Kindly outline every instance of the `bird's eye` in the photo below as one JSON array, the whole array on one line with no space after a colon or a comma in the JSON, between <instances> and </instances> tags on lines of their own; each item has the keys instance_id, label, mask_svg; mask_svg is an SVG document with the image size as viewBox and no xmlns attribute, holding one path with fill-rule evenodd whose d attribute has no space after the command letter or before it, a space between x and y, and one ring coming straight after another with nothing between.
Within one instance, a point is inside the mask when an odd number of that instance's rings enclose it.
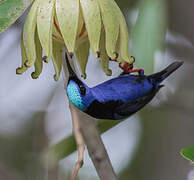
<instances>
[{"instance_id":1,"label":"bird's eye","mask_svg":"<svg viewBox=\"0 0 194 180\"><path fill-rule=\"evenodd\" d=\"M82 94L84 96L86 93L86 88L82 85L78 86L80 87L81 96Z\"/></svg>"}]
</instances>

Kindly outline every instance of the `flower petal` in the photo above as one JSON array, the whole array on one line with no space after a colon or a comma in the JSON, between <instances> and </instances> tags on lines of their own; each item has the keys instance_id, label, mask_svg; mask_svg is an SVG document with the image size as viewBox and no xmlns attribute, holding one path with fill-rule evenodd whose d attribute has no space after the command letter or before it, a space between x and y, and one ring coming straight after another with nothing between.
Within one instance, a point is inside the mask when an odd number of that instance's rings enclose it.
<instances>
[{"instance_id":1,"label":"flower petal","mask_svg":"<svg viewBox=\"0 0 194 180\"><path fill-rule=\"evenodd\" d=\"M119 32L119 23L117 19L116 15L113 9L113 6L110 5L113 3L109 3L112 1L108 0L98 0L98 5L99 3L102 19L103 22L106 35L106 50L108 55L111 59L115 59L117 55L116 54L115 49L116 51L116 45Z\"/></svg>"},{"instance_id":2,"label":"flower petal","mask_svg":"<svg viewBox=\"0 0 194 180\"><path fill-rule=\"evenodd\" d=\"M80 7L79 14L78 26L77 31L77 41L78 39L78 38L82 37L82 36L84 32L85 31L86 31L85 27L83 26L85 26L84 22L83 15L81 8Z\"/></svg>"},{"instance_id":3,"label":"flower petal","mask_svg":"<svg viewBox=\"0 0 194 180\"><path fill-rule=\"evenodd\" d=\"M74 52L75 48L75 44L77 33L78 28L79 10L79 0L56 0L56 12L59 25L64 41L69 52Z\"/></svg>"},{"instance_id":4,"label":"flower petal","mask_svg":"<svg viewBox=\"0 0 194 180\"><path fill-rule=\"evenodd\" d=\"M36 0L33 4L29 12L24 25L23 36L25 51L26 49L27 60L25 64L28 67L32 66L34 63L36 59L36 52L34 36L35 38L35 32L37 20L37 12L38 8L39 0Z\"/></svg>"},{"instance_id":5,"label":"flower petal","mask_svg":"<svg viewBox=\"0 0 194 180\"><path fill-rule=\"evenodd\" d=\"M119 63L123 63L121 64L125 63L125 61L121 56L120 49L120 45L121 41L120 38L120 34L119 34L117 43L116 48L116 52L118 52L118 56L117 61Z\"/></svg>"},{"instance_id":6,"label":"flower petal","mask_svg":"<svg viewBox=\"0 0 194 180\"><path fill-rule=\"evenodd\" d=\"M99 51L99 46L101 30L101 21L100 10L97 1L85 0L80 0L83 12L83 14L89 39L90 41L90 45L93 51L97 58L97 51Z\"/></svg>"},{"instance_id":7,"label":"flower petal","mask_svg":"<svg viewBox=\"0 0 194 180\"><path fill-rule=\"evenodd\" d=\"M60 30L59 27L58 21L56 16L56 12L55 11L54 18L54 23L52 36L53 38L54 39L63 44L64 44L64 41Z\"/></svg>"},{"instance_id":8,"label":"flower petal","mask_svg":"<svg viewBox=\"0 0 194 180\"><path fill-rule=\"evenodd\" d=\"M21 45L21 51L22 63L21 67L17 68L16 70L16 74L21 74L25 72L25 71L29 68L25 66L25 62L27 61L27 58L25 49L23 39L23 32L22 30L21 37L21 42L20 47Z\"/></svg>"},{"instance_id":9,"label":"flower petal","mask_svg":"<svg viewBox=\"0 0 194 180\"><path fill-rule=\"evenodd\" d=\"M101 34L100 45L100 57L101 63L103 70L106 74L107 75L109 76L112 75L112 72L109 68L109 58L106 51L105 46L105 34L104 29Z\"/></svg>"},{"instance_id":10,"label":"flower petal","mask_svg":"<svg viewBox=\"0 0 194 180\"><path fill-rule=\"evenodd\" d=\"M133 59L130 57L129 52L128 41L129 43L128 34L128 28L124 17L120 9L114 0L111 0L111 5L112 3L113 9L114 11L117 16L119 24L119 36L120 36L118 40L120 45L119 48L119 54L122 58L123 59L129 63L133 63Z\"/></svg>"},{"instance_id":11,"label":"flower petal","mask_svg":"<svg viewBox=\"0 0 194 180\"><path fill-rule=\"evenodd\" d=\"M133 63L134 62L134 58L132 57L128 57L130 58L125 59L122 57L120 51L121 53L121 45L119 44L123 43L121 41L121 34L119 34L118 41L117 40L117 45L116 49L118 53L118 57L116 61L122 66L126 64L126 62L129 63Z\"/></svg>"},{"instance_id":12,"label":"flower petal","mask_svg":"<svg viewBox=\"0 0 194 180\"><path fill-rule=\"evenodd\" d=\"M55 0L41 0L39 6L37 20L37 25L39 38L43 49L45 54L47 57L46 61L48 62L50 59L52 51L52 36L53 28L54 14L54 10Z\"/></svg>"},{"instance_id":13,"label":"flower petal","mask_svg":"<svg viewBox=\"0 0 194 180\"><path fill-rule=\"evenodd\" d=\"M88 40L88 34L86 30L86 26L84 22L83 15L81 8L80 7L79 16L78 27L77 31L77 35L75 47L76 49L79 45L80 44L87 40Z\"/></svg>"},{"instance_id":14,"label":"flower petal","mask_svg":"<svg viewBox=\"0 0 194 180\"><path fill-rule=\"evenodd\" d=\"M43 64L42 55L42 49L40 41L38 35L37 30L35 35L36 51L36 59L34 64L35 70L31 75L33 79L37 79L42 71Z\"/></svg>"},{"instance_id":15,"label":"flower petal","mask_svg":"<svg viewBox=\"0 0 194 180\"><path fill-rule=\"evenodd\" d=\"M82 30L79 35L79 38L76 39L76 45L74 46L79 47L77 46L88 40L88 35L86 29L85 24L83 24Z\"/></svg>"},{"instance_id":16,"label":"flower petal","mask_svg":"<svg viewBox=\"0 0 194 180\"><path fill-rule=\"evenodd\" d=\"M64 44L57 42L59 41L53 40L53 50L52 59L55 71L54 79L57 81L59 78L62 66L62 60L63 56Z\"/></svg>"},{"instance_id":17,"label":"flower petal","mask_svg":"<svg viewBox=\"0 0 194 180\"><path fill-rule=\"evenodd\" d=\"M84 41L83 43L79 44L80 45L76 48L75 53L76 57L82 73L82 76L85 80L86 76L86 72L85 74L86 66L88 61L89 51L90 45L88 40Z\"/></svg>"}]
</instances>

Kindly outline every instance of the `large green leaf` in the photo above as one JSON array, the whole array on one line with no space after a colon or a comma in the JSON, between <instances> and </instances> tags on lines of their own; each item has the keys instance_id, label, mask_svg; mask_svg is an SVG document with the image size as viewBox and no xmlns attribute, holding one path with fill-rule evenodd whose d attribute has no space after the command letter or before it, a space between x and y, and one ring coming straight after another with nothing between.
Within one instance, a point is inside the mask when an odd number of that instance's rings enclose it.
<instances>
[{"instance_id":1,"label":"large green leaf","mask_svg":"<svg viewBox=\"0 0 194 180\"><path fill-rule=\"evenodd\" d=\"M30 4L34 1L32 0L0 0L0 33L2 33L4 31L20 17L26 9L26 8L30 6Z\"/></svg>"},{"instance_id":2,"label":"large green leaf","mask_svg":"<svg viewBox=\"0 0 194 180\"><path fill-rule=\"evenodd\" d=\"M135 56L136 60L135 64L139 67L144 68L146 73L153 73L154 55L157 50L161 50L162 47L164 42L166 30L166 7L165 1L147 0L141 0L139 4L138 15L137 21L132 31L132 55Z\"/></svg>"},{"instance_id":3,"label":"large green leaf","mask_svg":"<svg viewBox=\"0 0 194 180\"><path fill-rule=\"evenodd\" d=\"M189 160L194 163L194 146L189 146L191 147L186 147L181 150L181 155L185 158Z\"/></svg>"}]
</instances>

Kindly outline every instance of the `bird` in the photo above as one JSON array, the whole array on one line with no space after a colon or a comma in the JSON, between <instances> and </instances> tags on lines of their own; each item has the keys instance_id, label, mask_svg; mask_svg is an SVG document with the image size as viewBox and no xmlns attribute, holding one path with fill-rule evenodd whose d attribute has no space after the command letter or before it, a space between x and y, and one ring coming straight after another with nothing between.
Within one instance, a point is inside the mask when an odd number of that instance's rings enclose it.
<instances>
[{"instance_id":1,"label":"bird","mask_svg":"<svg viewBox=\"0 0 194 180\"><path fill-rule=\"evenodd\" d=\"M164 85L161 84L163 80L180 67L184 63L181 61L176 61L171 64L161 71L150 75L144 75L143 69L136 75L127 73L123 73L117 77L104 82L93 87L88 87L76 74L73 70L70 64L69 56L66 53L66 60L67 68L69 72L69 78L67 84L67 95L71 103L79 109L89 115L97 119L121 120L128 117L132 115L141 109L152 100L157 93Z\"/></svg>"}]
</instances>

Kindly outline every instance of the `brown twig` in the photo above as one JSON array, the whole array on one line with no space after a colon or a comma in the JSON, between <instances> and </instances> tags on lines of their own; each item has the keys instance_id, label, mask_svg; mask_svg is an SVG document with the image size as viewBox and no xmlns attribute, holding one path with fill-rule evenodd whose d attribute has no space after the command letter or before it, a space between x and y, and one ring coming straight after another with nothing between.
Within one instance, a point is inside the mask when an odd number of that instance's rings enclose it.
<instances>
[{"instance_id":1,"label":"brown twig","mask_svg":"<svg viewBox=\"0 0 194 180\"><path fill-rule=\"evenodd\" d=\"M85 145L84 140L82 134L80 130L80 126L79 117L78 118L76 111L75 113L75 109L74 109L72 104L70 103L69 102L70 111L71 111L73 127L73 131L75 138L77 146L78 154L78 159L75 165L71 178L71 180L75 180L78 174L80 168L82 167L83 163L84 155Z\"/></svg>"},{"instance_id":2,"label":"brown twig","mask_svg":"<svg viewBox=\"0 0 194 180\"><path fill-rule=\"evenodd\" d=\"M78 174L80 168L82 167L83 163L84 155L85 145L83 137L80 131L79 117L77 115L71 107L73 106L71 105L73 104L69 103L70 110L72 118L73 131L75 139L77 145L78 155L78 159L76 163L71 177L70 180L75 180ZM63 78L67 80L68 74L68 69L67 71L65 56L63 56L63 68L65 76L65 77ZM70 62L73 69L75 70L75 69L71 62ZM65 82L65 90L67 85Z\"/></svg>"},{"instance_id":3,"label":"brown twig","mask_svg":"<svg viewBox=\"0 0 194 180\"><path fill-rule=\"evenodd\" d=\"M96 124L93 118L77 109L70 102L70 110L72 115L72 119L74 128L73 129L78 149L78 160L75 166L75 167L73 175L77 175L78 171L83 163L83 159L84 145L83 146L84 140L87 147L90 158L91 158L98 174L101 180L117 180L117 177L114 171L112 166L108 155L98 131L96 127ZM67 72L66 63L64 59L63 64L63 68L67 79Z\"/></svg>"},{"instance_id":4,"label":"brown twig","mask_svg":"<svg viewBox=\"0 0 194 180\"><path fill-rule=\"evenodd\" d=\"M98 131L97 132L96 124L93 118L86 114L75 108L72 104L71 109L76 115L79 119L78 119L80 123L80 130L84 138L85 143L87 146L87 150L88 148L89 155L92 160L98 174L101 180L117 180L117 177L114 171L112 166L108 155L101 138Z\"/></svg>"}]
</instances>

